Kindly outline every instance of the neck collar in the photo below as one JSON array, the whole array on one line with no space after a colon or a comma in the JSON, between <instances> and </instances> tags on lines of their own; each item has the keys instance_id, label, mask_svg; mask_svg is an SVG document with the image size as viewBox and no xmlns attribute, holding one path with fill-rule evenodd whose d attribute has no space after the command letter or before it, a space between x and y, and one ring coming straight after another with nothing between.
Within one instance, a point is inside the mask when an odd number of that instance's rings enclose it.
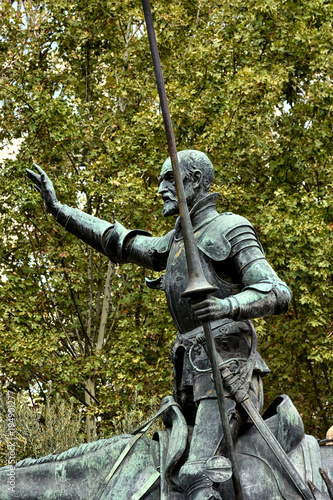
<instances>
[{"instance_id":1,"label":"neck collar","mask_svg":"<svg viewBox=\"0 0 333 500\"><path fill-rule=\"evenodd\" d=\"M217 193L209 193L209 194L197 201L194 205L190 211L190 216L192 224L194 230L198 230L200 225L200 227L208 222L214 218L218 215L216 208L216 202L221 196ZM181 227L180 222L180 217L178 217L176 221L175 229L179 231Z\"/></svg>"}]
</instances>

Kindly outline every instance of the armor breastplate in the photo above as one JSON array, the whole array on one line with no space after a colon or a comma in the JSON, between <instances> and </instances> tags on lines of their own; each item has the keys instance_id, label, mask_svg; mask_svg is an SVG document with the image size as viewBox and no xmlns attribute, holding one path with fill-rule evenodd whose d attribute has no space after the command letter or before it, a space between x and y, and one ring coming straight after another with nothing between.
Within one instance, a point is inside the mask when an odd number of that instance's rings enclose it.
<instances>
[{"instance_id":1,"label":"armor breastplate","mask_svg":"<svg viewBox=\"0 0 333 500\"><path fill-rule=\"evenodd\" d=\"M164 289L166 296L169 309L173 319L177 326L180 333L186 333L201 325L200 321L196 319L191 309L188 298L182 298L181 295L186 288L188 282L186 258L183 239L178 230L174 236L171 246L166 268L164 280ZM241 292L241 285L235 283L223 281L216 273L213 266L212 260L205 252L205 245L199 244L199 254L204 274L207 280L211 285L215 285L219 290L213 295L222 299ZM207 224L199 230L195 232L195 239L201 241L201 235L206 231ZM215 244L219 244L218 240Z\"/></svg>"}]
</instances>

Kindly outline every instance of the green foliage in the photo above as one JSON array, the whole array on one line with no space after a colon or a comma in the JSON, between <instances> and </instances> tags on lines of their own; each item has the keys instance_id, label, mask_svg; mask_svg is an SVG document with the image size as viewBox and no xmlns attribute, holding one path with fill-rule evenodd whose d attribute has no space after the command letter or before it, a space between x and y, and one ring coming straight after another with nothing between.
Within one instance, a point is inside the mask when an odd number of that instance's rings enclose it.
<instances>
[{"instance_id":1,"label":"green foliage","mask_svg":"<svg viewBox=\"0 0 333 500\"><path fill-rule=\"evenodd\" d=\"M86 411L99 417L99 430L105 435L115 430L114 419L120 421L132 406L136 387L138 408L148 412L148 392L159 398L171 392L172 372L168 354L175 334L163 297L143 288L144 271L132 266L115 266L112 281L111 307L101 351L95 350L102 309L107 261L95 253L91 257L85 246L63 230L45 212L39 196L24 178L24 170L35 159L54 181L60 200L111 222L116 218L128 228L144 228L156 235L168 232L174 221L162 220L157 192L157 172L168 154L140 3L127 0L121 2L48 0L42 4L26 0L20 8L1 0L2 30L0 54L1 141L22 139L20 153L15 161L8 161L1 167L1 273L8 279L0 285L1 379L14 381L18 390L38 381L43 386L51 379L64 399L71 394L85 405L84 386L88 378L94 380L96 401ZM323 436L332 420L332 231L333 225L331 132L333 97L331 74L333 59L332 4L323 0L235 0L228 2L204 0L169 2L158 0L153 2L155 24L178 149L193 148L207 152L216 168L215 188L223 195L220 209L241 213L254 223L272 266L293 290L294 299L287 316L257 320L261 351L273 372L265 393L267 402L282 391L291 395L303 415L307 431Z\"/></svg>"},{"instance_id":2,"label":"green foliage","mask_svg":"<svg viewBox=\"0 0 333 500\"><path fill-rule=\"evenodd\" d=\"M16 461L26 458L36 458L50 454L57 454L82 443L84 435L81 431L81 418L80 414L74 406L73 401L65 401L59 397L55 396L52 402L47 398L46 403L42 403L39 398L35 399L33 407L26 394L18 394L15 399L15 411L14 415L15 427L15 441L9 437L7 418L8 413L7 402L7 395L5 391L1 391L0 422L0 466L7 465L9 455L7 445L10 443L15 442Z\"/></svg>"},{"instance_id":3,"label":"green foliage","mask_svg":"<svg viewBox=\"0 0 333 500\"><path fill-rule=\"evenodd\" d=\"M126 413L113 419L114 431L114 435L129 434L143 425L149 422L155 415L160 406L160 402L156 397L148 398L148 404L144 412L141 405L138 404L137 391L134 391L134 397L132 405ZM152 438L156 431L164 429L164 426L160 417L152 423L150 428L145 433L146 436Z\"/></svg>"}]
</instances>

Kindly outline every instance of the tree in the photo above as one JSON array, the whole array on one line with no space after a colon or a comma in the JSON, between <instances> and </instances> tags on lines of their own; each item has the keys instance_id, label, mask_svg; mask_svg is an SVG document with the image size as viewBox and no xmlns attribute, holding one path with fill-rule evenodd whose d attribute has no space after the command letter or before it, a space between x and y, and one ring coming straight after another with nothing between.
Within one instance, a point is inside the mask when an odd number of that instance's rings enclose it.
<instances>
[{"instance_id":1,"label":"tree","mask_svg":"<svg viewBox=\"0 0 333 500\"><path fill-rule=\"evenodd\" d=\"M174 221L162 220L156 190L158 169L168 155L140 2L126 0L121 2L52 0L42 4L26 1L18 6L2 0L3 35L0 41L1 75L1 141L22 138L21 150L15 162L6 162L1 171L2 273L8 279L1 286L1 370L4 380L14 379L19 389L37 381L42 389L47 380L52 380L63 395L73 394L99 422L100 430L108 432L113 418L121 418L137 387L139 405L147 405L147 388L152 386L159 397L171 391L171 368L168 354L175 333L162 298L143 288L144 271L131 266L109 266L104 258L91 251L60 228L45 213L41 201L24 180L24 169L35 159L53 178L61 200L111 222L116 218L127 227L145 229L161 235L171 228ZM293 290L293 303L287 315L256 321L261 350L273 373L265 400L282 391L291 395L303 415L307 431L323 435L332 417L332 335L332 177L331 130L332 89L330 71L332 64L332 6L323 0L254 0L225 2L202 0L169 2L158 0L153 2L155 24L178 149L194 148L207 152L216 169L215 188L222 194L221 210L238 212L252 220L272 265Z\"/></svg>"},{"instance_id":2,"label":"tree","mask_svg":"<svg viewBox=\"0 0 333 500\"><path fill-rule=\"evenodd\" d=\"M72 447L81 445L85 435L81 432L81 423L80 414L75 410L71 401L66 401L59 396L55 397L52 404L47 397L45 403L41 403L40 398L30 400L26 393L17 395L15 399L15 413L9 413L9 417L15 415L14 421L15 433L13 437L8 434L8 391L1 391L0 396L0 467L8 465L8 457L10 453L10 445L15 441L15 458L17 462L26 458L38 458L43 455L58 454Z\"/></svg>"},{"instance_id":3,"label":"tree","mask_svg":"<svg viewBox=\"0 0 333 500\"><path fill-rule=\"evenodd\" d=\"M127 47L130 31L141 27L125 17L117 24L118 50L114 57L114 71L110 74L105 62L111 51L109 40L100 34L97 23L107 22L113 40L113 14L102 15L98 4L94 12L87 10L69 16L61 4L54 3L45 10L36 9L30 4L24 4L24 10L8 9L8 18L16 20L15 29L8 33L7 48L11 37L23 48L19 54L22 67L26 64L30 75L24 81L24 99L20 101L22 80L18 76L14 60L4 75L4 94L6 100L2 110L7 119L2 138L25 136L24 151L14 165L8 163L2 173L11 183L11 190L21 194L15 203L6 200L2 213L3 229L3 274L8 278L1 289L6 301L3 305L3 373L16 381L18 387L25 387L35 381L42 385L49 380L55 381L58 390L73 394L91 409L94 401L93 415L106 414L109 422L130 406L135 386L142 392L139 401L144 399L143 388L153 377L156 389L171 378L171 373L159 368L169 348L164 345L163 334L170 321L149 326L142 271L129 269L116 270L107 261L67 235L47 217L38 197L22 186L24 166L30 163L34 154L42 165L50 163L60 197L112 222L114 210L122 218L128 217L128 194L138 187L138 168L128 163L136 146L125 155L120 138L114 139L115 130L124 129L133 111L127 111L120 86L127 62ZM141 178L141 186L131 204L131 208L139 205L152 190L149 179ZM134 214L134 226L152 209L141 205ZM128 167L119 173L119 158L109 157L110 146ZM94 438L94 425L88 414L88 425ZM162 308L162 300L155 301L155 312ZM115 91L114 105L108 94L113 87ZM59 27L49 36L56 18ZM77 30L85 25L79 43ZM102 137L107 131L110 137L105 144ZM129 301L127 293L134 288L135 293ZM114 312L107 318L112 301ZM26 27L20 24L23 16ZM12 82L7 91L6 82Z\"/></svg>"}]
</instances>

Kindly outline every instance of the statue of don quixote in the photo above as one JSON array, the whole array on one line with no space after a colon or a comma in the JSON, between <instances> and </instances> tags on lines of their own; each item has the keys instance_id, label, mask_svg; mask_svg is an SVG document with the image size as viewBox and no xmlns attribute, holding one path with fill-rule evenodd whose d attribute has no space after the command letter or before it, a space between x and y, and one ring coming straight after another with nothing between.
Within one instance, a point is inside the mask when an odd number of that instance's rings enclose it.
<instances>
[{"instance_id":1,"label":"statue of don quixote","mask_svg":"<svg viewBox=\"0 0 333 500\"><path fill-rule=\"evenodd\" d=\"M220 214L216 209L218 194L209 192L214 173L210 159L201 151L187 150L177 153L171 123L148 0L142 0L170 153L161 170L159 192L163 200L163 216L179 215L173 230L164 236L154 237L142 230L128 230L118 222L111 224L58 202L52 182L41 168L27 169L27 175L42 196L47 210L65 229L116 263L132 263L163 273L159 278L145 282L151 288L165 291L169 310L178 331L172 350L174 373L174 394L162 401L160 412L166 430L157 432L151 441L143 435L151 422L131 434L80 446L58 455L35 460L27 459L16 465L16 493L1 490L0 499L119 499L260 500L333 499L333 447L321 447L313 437L305 435L301 418L288 396L277 397L262 417L263 400L262 377L270 371L257 350L257 336L250 319L286 312L291 298L291 291L279 278L267 261L261 244L251 223L243 217L229 212ZM0 476L5 484L8 467L0 469Z\"/></svg>"}]
</instances>

